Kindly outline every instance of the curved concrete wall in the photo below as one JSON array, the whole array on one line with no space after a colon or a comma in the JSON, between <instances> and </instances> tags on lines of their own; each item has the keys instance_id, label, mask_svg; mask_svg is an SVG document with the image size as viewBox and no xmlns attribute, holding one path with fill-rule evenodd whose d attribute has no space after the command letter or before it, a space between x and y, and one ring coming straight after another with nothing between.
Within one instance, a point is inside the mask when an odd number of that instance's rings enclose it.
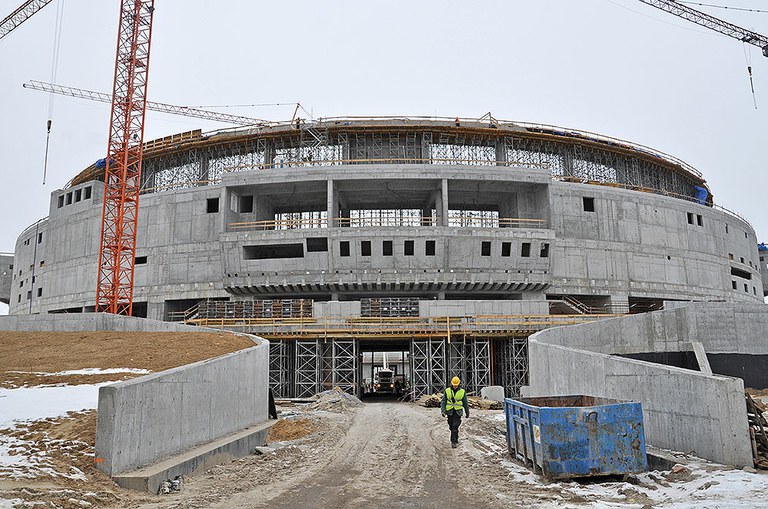
<instances>
[{"instance_id":1,"label":"curved concrete wall","mask_svg":"<svg viewBox=\"0 0 768 509\"><path fill-rule=\"evenodd\" d=\"M529 387L522 389L525 396L584 394L642 402L647 441L656 446L681 451L694 451L698 456L722 463L740 466L753 465L744 397L744 384L741 379L712 373L706 355L741 354L741 363L758 363L751 368L764 371L768 344L764 332L768 322L768 306L761 304L693 303L680 308L606 320L585 324L553 328L532 335L529 340ZM695 352L701 371L618 357L649 352Z\"/></svg>"},{"instance_id":2,"label":"curved concrete wall","mask_svg":"<svg viewBox=\"0 0 768 509\"><path fill-rule=\"evenodd\" d=\"M221 184L143 195L140 209L134 301L145 303L148 317L164 319L170 302L262 293L290 296L332 298L347 293L350 299L366 293L385 297L388 292L432 298L440 292L454 292L453 298L473 299L476 291L497 298L509 295L537 299L544 295L586 295L626 304L629 298L761 302L762 287L755 234L749 225L731 214L689 201L639 191L553 180L547 172L528 168L383 164L302 168L282 168L226 174ZM10 299L12 314L93 309L101 213L102 184L94 181L52 193L50 217L38 224L38 243L32 242L33 227L24 232L17 241ZM340 217L353 208L413 208L419 199L425 212L437 211L434 226L339 227L275 230L233 228L233 223L274 219L276 212L303 207ZM443 224L452 207L496 208L500 217L519 217L537 220L536 227L494 228L460 227ZM248 259L244 252L249 246L300 244L304 253L299 257L275 259ZM306 241L315 238L327 238L328 251L308 252ZM250 212L239 212L242 196L254 196ZM363 256L360 251L362 241L371 241L372 256ZM393 256L383 255L382 242L392 241ZM349 242L350 256L340 257L340 242ZM435 241L435 256L425 254L426 241ZM405 241L414 241L414 255L404 253ZM594 211L585 210L584 198L592 200ZM530 256L522 256L523 244L530 244ZM208 208L209 200L219 202L215 213ZM482 251L486 242L491 249L486 256Z\"/></svg>"}]
</instances>

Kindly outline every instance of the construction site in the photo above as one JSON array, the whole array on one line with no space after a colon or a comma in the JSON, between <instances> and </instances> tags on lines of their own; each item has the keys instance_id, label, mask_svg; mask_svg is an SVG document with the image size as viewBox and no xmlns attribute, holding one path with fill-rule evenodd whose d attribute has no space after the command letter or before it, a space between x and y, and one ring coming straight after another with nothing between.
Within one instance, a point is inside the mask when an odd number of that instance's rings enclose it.
<instances>
[{"instance_id":1,"label":"construction site","mask_svg":"<svg viewBox=\"0 0 768 509\"><path fill-rule=\"evenodd\" d=\"M0 416L0 507L437 507L765 507L768 503L768 306L768 252L748 218L718 204L704 173L672 154L607 134L493 116L316 116L297 102L291 118L279 122L146 100L154 0L121 1L113 95L33 80L23 86L53 94L112 104L107 157L94 154L50 194L47 216L28 224L16 238L12 253L0 253L0 300L10 311L0 322L0 398L12 403ZM594 401L637 402L644 467L624 473L596 467L579 483L548 475L535 451L542 439L532 419L512 416L512 401L552 401L581 394L579 423ZM768 53L768 39L674 1L639 1L647 4ZM144 140L146 110L235 125L210 131L196 129ZM450 450L442 400L454 376L469 397L457 455ZM0 40L52 1L28 0L0 24ZM473 485L454 492L454 473L460 471ZM517 447L521 431L531 434L522 454ZM613 449L600 464L621 462ZM393 493L392 485L412 487L409 493Z\"/></svg>"}]
</instances>

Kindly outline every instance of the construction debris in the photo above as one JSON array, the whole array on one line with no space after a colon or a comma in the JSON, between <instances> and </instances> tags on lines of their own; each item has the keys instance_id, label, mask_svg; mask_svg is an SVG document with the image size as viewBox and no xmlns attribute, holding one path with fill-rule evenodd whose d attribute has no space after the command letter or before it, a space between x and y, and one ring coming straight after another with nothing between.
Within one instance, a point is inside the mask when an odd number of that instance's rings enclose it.
<instances>
[{"instance_id":1,"label":"construction debris","mask_svg":"<svg viewBox=\"0 0 768 509\"><path fill-rule=\"evenodd\" d=\"M310 434L316 429L315 424L309 419L304 418L295 420L281 419L270 428L267 441L270 443L294 440Z\"/></svg>"},{"instance_id":2,"label":"construction debris","mask_svg":"<svg viewBox=\"0 0 768 509\"><path fill-rule=\"evenodd\" d=\"M468 396L469 407L474 409L491 410L499 410L503 409L503 403L499 401L495 401L481 398L476 396ZM441 407L442 394L438 393L436 394L424 395L415 402L424 407Z\"/></svg>"},{"instance_id":3,"label":"construction debris","mask_svg":"<svg viewBox=\"0 0 768 509\"><path fill-rule=\"evenodd\" d=\"M348 409L361 406L362 404L361 400L355 396L347 393L337 386L332 389L315 395L311 399L315 401L314 408L318 410L323 410L335 412L344 412Z\"/></svg>"},{"instance_id":4,"label":"construction debris","mask_svg":"<svg viewBox=\"0 0 768 509\"><path fill-rule=\"evenodd\" d=\"M759 400L752 398L749 394L745 394L749 426L749 430L755 467L761 469L768 470L768 421L765 415L768 407Z\"/></svg>"}]
</instances>

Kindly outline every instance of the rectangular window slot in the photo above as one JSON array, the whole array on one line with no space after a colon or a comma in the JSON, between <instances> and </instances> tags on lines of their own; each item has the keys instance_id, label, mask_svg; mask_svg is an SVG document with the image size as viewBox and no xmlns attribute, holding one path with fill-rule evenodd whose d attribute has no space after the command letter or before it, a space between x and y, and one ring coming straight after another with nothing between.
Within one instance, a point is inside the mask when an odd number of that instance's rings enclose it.
<instances>
[{"instance_id":1,"label":"rectangular window slot","mask_svg":"<svg viewBox=\"0 0 768 509\"><path fill-rule=\"evenodd\" d=\"M43 234L42 232L38 234L38 238L37 242L38 244L42 243L43 238Z\"/></svg>"},{"instance_id":2,"label":"rectangular window slot","mask_svg":"<svg viewBox=\"0 0 768 509\"><path fill-rule=\"evenodd\" d=\"M549 254L549 244L547 243L542 243L540 251L540 257L543 258L547 258Z\"/></svg>"},{"instance_id":3,"label":"rectangular window slot","mask_svg":"<svg viewBox=\"0 0 768 509\"><path fill-rule=\"evenodd\" d=\"M748 284L745 283L744 286L744 291L748 293Z\"/></svg>"},{"instance_id":4,"label":"rectangular window slot","mask_svg":"<svg viewBox=\"0 0 768 509\"><path fill-rule=\"evenodd\" d=\"M729 260L733 260L734 258L734 257L732 253L728 253L728 256Z\"/></svg>"},{"instance_id":5,"label":"rectangular window slot","mask_svg":"<svg viewBox=\"0 0 768 509\"><path fill-rule=\"evenodd\" d=\"M725 225L725 233L728 234L729 232L729 228L727 222Z\"/></svg>"},{"instance_id":6,"label":"rectangular window slot","mask_svg":"<svg viewBox=\"0 0 768 509\"><path fill-rule=\"evenodd\" d=\"M43 268L45 264L45 261L43 260L41 260L39 264L40 268Z\"/></svg>"},{"instance_id":7,"label":"rectangular window slot","mask_svg":"<svg viewBox=\"0 0 768 509\"><path fill-rule=\"evenodd\" d=\"M361 241L361 256L371 256L371 241Z\"/></svg>"},{"instance_id":8,"label":"rectangular window slot","mask_svg":"<svg viewBox=\"0 0 768 509\"><path fill-rule=\"evenodd\" d=\"M751 272L732 267L731 270L731 275L734 276L749 280L751 280L752 276Z\"/></svg>"},{"instance_id":9,"label":"rectangular window slot","mask_svg":"<svg viewBox=\"0 0 768 509\"><path fill-rule=\"evenodd\" d=\"M219 198L209 198L205 201L207 201L206 206L206 212L209 213L218 213L219 211Z\"/></svg>"},{"instance_id":10,"label":"rectangular window slot","mask_svg":"<svg viewBox=\"0 0 768 509\"><path fill-rule=\"evenodd\" d=\"M307 252L328 252L328 239L324 237L322 238L307 238L306 240Z\"/></svg>"},{"instance_id":11,"label":"rectangular window slot","mask_svg":"<svg viewBox=\"0 0 768 509\"><path fill-rule=\"evenodd\" d=\"M37 297L42 297L42 291L43 291L42 287L41 287L37 289Z\"/></svg>"},{"instance_id":12,"label":"rectangular window slot","mask_svg":"<svg viewBox=\"0 0 768 509\"><path fill-rule=\"evenodd\" d=\"M697 213L697 222L698 226L703 226L703 219L702 215L698 215Z\"/></svg>"},{"instance_id":13,"label":"rectangular window slot","mask_svg":"<svg viewBox=\"0 0 768 509\"><path fill-rule=\"evenodd\" d=\"M72 204L72 192L68 192L66 195L66 205L68 205Z\"/></svg>"},{"instance_id":14,"label":"rectangular window slot","mask_svg":"<svg viewBox=\"0 0 768 509\"><path fill-rule=\"evenodd\" d=\"M247 196L240 196L240 208L239 213L253 213L253 195L249 195Z\"/></svg>"},{"instance_id":15,"label":"rectangular window slot","mask_svg":"<svg viewBox=\"0 0 768 509\"><path fill-rule=\"evenodd\" d=\"M243 246L243 259L248 260L274 259L297 258L303 258L304 254L304 248L303 244L278 244L274 245Z\"/></svg>"},{"instance_id":16,"label":"rectangular window slot","mask_svg":"<svg viewBox=\"0 0 768 509\"><path fill-rule=\"evenodd\" d=\"M583 197L583 210L587 212L595 212L594 198L592 197Z\"/></svg>"},{"instance_id":17,"label":"rectangular window slot","mask_svg":"<svg viewBox=\"0 0 768 509\"><path fill-rule=\"evenodd\" d=\"M491 242L487 241L483 241L481 245L481 256L490 256L491 254Z\"/></svg>"},{"instance_id":18,"label":"rectangular window slot","mask_svg":"<svg viewBox=\"0 0 768 509\"><path fill-rule=\"evenodd\" d=\"M742 257L740 257L740 263L744 264L742 263L744 263L744 258Z\"/></svg>"},{"instance_id":19,"label":"rectangular window slot","mask_svg":"<svg viewBox=\"0 0 768 509\"><path fill-rule=\"evenodd\" d=\"M502 242L501 256L504 257L510 257L511 255L511 242Z\"/></svg>"},{"instance_id":20,"label":"rectangular window slot","mask_svg":"<svg viewBox=\"0 0 768 509\"><path fill-rule=\"evenodd\" d=\"M28 292L27 290L27 294L26 298L27 300L31 300L32 296L32 292L30 289Z\"/></svg>"},{"instance_id":21,"label":"rectangular window slot","mask_svg":"<svg viewBox=\"0 0 768 509\"><path fill-rule=\"evenodd\" d=\"M689 212L687 214L687 223L693 225L694 223L694 217L693 213Z\"/></svg>"},{"instance_id":22,"label":"rectangular window slot","mask_svg":"<svg viewBox=\"0 0 768 509\"><path fill-rule=\"evenodd\" d=\"M76 191L75 189L74 200L76 202L80 202L82 199L82 191L81 189L77 189Z\"/></svg>"},{"instance_id":23,"label":"rectangular window slot","mask_svg":"<svg viewBox=\"0 0 768 509\"><path fill-rule=\"evenodd\" d=\"M392 256L393 254L393 241L389 240L385 240L382 245L383 251L383 256Z\"/></svg>"},{"instance_id":24,"label":"rectangular window slot","mask_svg":"<svg viewBox=\"0 0 768 509\"><path fill-rule=\"evenodd\" d=\"M527 243L522 243L521 250L521 257L530 257L530 252L531 244L526 242Z\"/></svg>"},{"instance_id":25,"label":"rectangular window slot","mask_svg":"<svg viewBox=\"0 0 768 509\"><path fill-rule=\"evenodd\" d=\"M140 265L147 264L147 256L137 256L135 259L135 265Z\"/></svg>"},{"instance_id":26,"label":"rectangular window slot","mask_svg":"<svg viewBox=\"0 0 768 509\"><path fill-rule=\"evenodd\" d=\"M62 208L64 205L64 196L63 194L58 197L58 208Z\"/></svg>"},{"instance_id":27,"label":"rectangular window slot","mask_svg":"<svg viewBox=\"0 0 768 509\"><path fill-rule=\"evenodd\" d=\"M87 200L91 198L91 186L89 186L84 188L84 195L83 199Z\"/></svg>"},{"instance_id":28,"label":"rectangular window slot","mask_svg":"<svg viewBox=\"0 0 768 509\"><path fill-rule=\"evenodd\" d=\"M345 257L349 257L350 255L350 242L348 241L341 241L340 244L340 256Z\"/></svg>"},{"instance_id":29,"label":"rectangular window slot","mask_svg":"<svg viewBox=\"0 0 768 509\"><path fill-rule=\"evenodd\" d=\"M732 280L732 286L733 290L736 290L737 288L737 282Z\"/></svg>"},{"instance_id":30,"label":"rectangular window slot","mask_svg":"<svg viewBox=\"0 0 768 509\"><path fill-rule=\"evenodd\" d=\"M414 241L412 240L405 240L404 243L404 255L407 256L413 256L414 254Z\"/></svg>"},{"instance_id":31,"label":"rectangular window slot","mask_svg":"<svg viewBox=\"0 0 768 509\"><path fill-rule=\"evenodd\" d=\"M427 240L425 246L425 255L428 256L435 256L436 248L436 242L433 240Z\"/></svg>"}]
</instances>

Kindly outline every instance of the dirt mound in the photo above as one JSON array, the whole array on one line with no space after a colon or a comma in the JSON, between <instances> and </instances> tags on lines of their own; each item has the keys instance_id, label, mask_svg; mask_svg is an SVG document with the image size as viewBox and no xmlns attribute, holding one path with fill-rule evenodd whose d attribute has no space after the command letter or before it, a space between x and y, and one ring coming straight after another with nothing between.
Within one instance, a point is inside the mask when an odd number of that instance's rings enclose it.
<instances>
[{"instance_id":1,"label":"dirt mound","mask_svg":"<svg viewBox=\"0 0 768 509\"><path fill-rule=\"evenodd\" d=\"M294 440L310 434L315 431L316 427L314 422L309 419L304 418L293 420L283 419L279 420L270 430L268 436L268 443Z\"/></svg>"},{"instance_id":2,"label":"dirt mound","mask_svg":"<svg viewBox=\"0 0 768 509\"><path fill-rule=\"evenodd\" d=\"M107 369L112 368L142 369L155 372L207 359L253 346L253 342L247 337L224 332L179 333L175 332L4 332L0 333L0 387L7 388L48 384L91 384L137 377L142 373L79 373L60 375L56 373L87 368Z\"/></svg>"},{"instance_id":3,"label":"dirt mound","mask_svg":"<svg viewBox=\"0 0 768 509\"><path fill-rule=\"evenodd\" d=\"M361 400L355 396L344 392L340 387L335 387L334 389L322 392L310 398L315 400L314 408L318 410L323 410L335 412L344 412L352 408L358 407L363 404Z\"/></svg>"}]
</instances>

